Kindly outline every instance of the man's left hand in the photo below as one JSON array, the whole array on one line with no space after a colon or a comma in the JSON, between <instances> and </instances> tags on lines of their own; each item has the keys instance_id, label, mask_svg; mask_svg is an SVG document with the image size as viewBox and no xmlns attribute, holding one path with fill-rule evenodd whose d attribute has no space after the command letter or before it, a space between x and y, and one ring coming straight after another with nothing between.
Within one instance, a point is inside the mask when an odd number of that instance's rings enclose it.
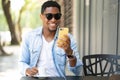
<instances>
[{"instance_id":1,"label":"man's left hand","mask_svg":"<svg viewBox=\"0 0 120 80\"><path fill-rule=\"evenodd\" d=\"M63 48L66 53L66 55L72 55L73 50L71 49L70 44L71 43L70 39L68 35L64 35L61 37L59 37L57 43L58 47L62 48L62 50Z\"/></svg>"}]
</instances>

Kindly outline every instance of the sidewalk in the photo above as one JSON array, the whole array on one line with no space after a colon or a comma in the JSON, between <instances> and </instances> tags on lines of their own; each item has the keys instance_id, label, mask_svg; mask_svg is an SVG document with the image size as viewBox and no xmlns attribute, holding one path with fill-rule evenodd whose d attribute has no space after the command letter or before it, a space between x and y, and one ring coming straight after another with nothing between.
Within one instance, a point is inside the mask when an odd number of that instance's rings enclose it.
<instances>
[{"instance_id":1,"label":"sidewalk","mask_svg":"<svg viewBox=\"0 0 120 80\"><path fill-rule=\"evenodd\" d=\"M0 80L20 80L20 76L21 77L19 73L18 64L19 56L21 52L20 50L20 46L6 46L8 47L4 47L5 51L9 53L13 53L13 55L9 56L0 56Z\"/></svg>"},{"instance_id":2,"label":"sidewalk","mask_svg":"<svg viewBox=\"0 0 120 80\"><path fill-rule=\"evenodd\" d=\"M6 46L8 47L4 47L5 51L9 53L11 53L12 51L13 55L9 56L0 56L0 80L20 80L21 75L20 75L18 67L18 63L20 54L21 53L20 46ZM72 73L67 70L66 71L67 75L74 75Z\"/></svg>"}]
</instances>

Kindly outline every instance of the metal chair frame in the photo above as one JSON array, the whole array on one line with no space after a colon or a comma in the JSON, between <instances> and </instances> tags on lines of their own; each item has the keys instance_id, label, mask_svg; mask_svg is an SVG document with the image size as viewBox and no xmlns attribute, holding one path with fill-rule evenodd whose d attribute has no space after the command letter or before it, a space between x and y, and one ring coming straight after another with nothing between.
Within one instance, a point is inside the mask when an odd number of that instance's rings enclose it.
<instances>
[{"instance_id":1,"label":"metal chair frame","mask_svg":"<svg viewBox=\"0 0 120 80\"><path fill-rule=\"evenodd\" d=\"M88 55L82 57L84 58L82 59L83 63L83 67L85 76L92 76L90 75L95 76L110 76L116 72L118 70L120 70L120 56L116 55L108 54L96 54L92 55Z\"/></svg>"}]
</instances>

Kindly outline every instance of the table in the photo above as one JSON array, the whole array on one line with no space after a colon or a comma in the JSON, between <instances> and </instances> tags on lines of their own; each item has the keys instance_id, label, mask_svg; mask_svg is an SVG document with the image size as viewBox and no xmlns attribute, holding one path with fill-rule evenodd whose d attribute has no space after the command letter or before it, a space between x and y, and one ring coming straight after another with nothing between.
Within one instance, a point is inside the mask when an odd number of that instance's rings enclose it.
<instances>
[{"instance_id":1,"label":"table","mask_svg":"<svg viewBox=\"0 0 120 80\"><path fill-rule=\"evenodd\" d=\"M109 80L109 77L103 77L89 76L66 76L66 80L105 80ZM31 77L29 77L25 76L27 77L23 77L19 80L65 80L64 78L60 77L44 77L40 78L36 77L35 78Z\"/></svg>"}]
</instances>

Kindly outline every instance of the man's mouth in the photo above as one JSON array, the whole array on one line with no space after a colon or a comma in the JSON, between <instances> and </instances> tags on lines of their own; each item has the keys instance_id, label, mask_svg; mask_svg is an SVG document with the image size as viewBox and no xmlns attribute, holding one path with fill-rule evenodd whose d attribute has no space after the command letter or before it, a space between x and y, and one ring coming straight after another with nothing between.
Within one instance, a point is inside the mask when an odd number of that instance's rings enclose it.
<instances>
[{"instance_id":1,"label":"man's mouth","mask_svg":"<svg viewBox=\"0 0 120 80\"><path fill-rule=\"evenodd\" d=\"M58 24L52 23L50 23L50 26L56 26Z\"/></svg>"}]
</instances>

